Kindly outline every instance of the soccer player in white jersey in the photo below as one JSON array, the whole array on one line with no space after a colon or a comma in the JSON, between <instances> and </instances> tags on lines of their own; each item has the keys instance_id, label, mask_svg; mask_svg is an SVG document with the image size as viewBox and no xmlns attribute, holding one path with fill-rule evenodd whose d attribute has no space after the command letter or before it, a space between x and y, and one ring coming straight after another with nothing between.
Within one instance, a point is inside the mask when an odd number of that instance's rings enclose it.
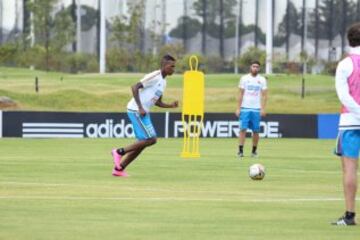
<instances>
[{"instance_id":1,"label":"soccer player in white jersey","mask_svg":"<svg viewBox=\"0 0 360 240\"><path fill-rule=\"evenodd\" d=\"M169 55L165 55L161 61L161 69L148 74L132 87L133 98L129 102L127 106L129 119L132 123L137 142L122 148L114 149L112 150L112 154L114 162L113 176L127 177L129 175L125 172L125 168L146 148L156 143L157 139L156 133L151 121L150 114L150 108L154 105L163 108L175 108L179 105L177 100L169 104L162 102L162 98L166 85L165 77L173 74L175 67L175 59Z\"/></svg>"},{"instance_id":2,"label":"soccer player in white jersey","mask_svg":"<svg viewBox=\"0 0 360 240\"><path fill-rule=\"evenodd\" d=\"M337 139L337 144L335 153L341 157L343 177L343 186L345 201L345 214L332 224L337 225L355 225L355 215L357 184L357 175L360 146L360 22L351 26L347 32L347 36L350 47L348 56L341 61L339 63L336 70L335 83L336 91L339 99L342 105L339 124L339 131Z\"/></svg>"},{"instance_id":3,"label":"soccer player in white jersey","mask_svg":"<svg viewBox=\"0 0 360 240\"><path fill-rule=\"evenodd\" d=\"M248 129L252 130L252 144L253 144L251 157L257 157L257 148L259 140L260 122L261 117L266 115L265 109L267 98L267 85L266 80L263 76L259 75L260 67L260 63L257 61L253 61L250 66L250 73L244 76L240 79L239 86L238 108L235 114L239 117L240 128L239 139L239 149L238 156L243 158L244 154L243 147L244 149L247 128Z\"/></svg>"}]
</instances>

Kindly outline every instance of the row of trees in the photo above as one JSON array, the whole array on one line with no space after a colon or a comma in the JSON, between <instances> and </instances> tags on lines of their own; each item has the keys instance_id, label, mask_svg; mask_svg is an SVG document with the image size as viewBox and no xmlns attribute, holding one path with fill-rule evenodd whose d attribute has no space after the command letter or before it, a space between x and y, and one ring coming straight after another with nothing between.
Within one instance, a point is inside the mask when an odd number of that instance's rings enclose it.
<instances>
[{"instance_id":1,"label":"row of trees","mask_svg":"<svg viewBox=\"0 0 360 240\"><path fill-rule=\"evenodd\" d=\"M74 72L79 71L98 71L97 56L89 54L76 54L77 50L76 36L76 7L75 0L72 0L72 4L67 7L61 6L61 9L56 9L60 0L23 0L23 27L22 32L17 30L16 37L13 41L3 44L0 48L0 63L13 66L32 66L36 68L47 70L56 70ZM97 23L99 12L93 8L83 5L82 8L86 13L83 17L82 31L86 31L93 27Z\"/></svg>"},{"instance_id":2,"label":"row of trees","mask_svg":"<svg viewBox=\"0 0 360 240\"><path fill-rule=\"evenodd\" d=\"M201 52L203 56L207 56L207 36L219 39L219 59L224 62L224 39L236 36L236 15L240 16L239 32L240 36L238 44L241 50L241 36L254 31L254 46L257 47L259 43L265 43L265 35L259 27L259 0L255 0L254 23L246 26L242 20L242 16L244 11L243 0L221 0L216 1L204 0L195 0L190 7L194 9L194 15L188 15L189 0L183 0L185 12L183 16L179 18L177 26L170 31L170 36L183 40L183 46L166 46L157 33L145 28L144 18L145 12L145 0L129 1L128 16L118 16L107 20L107 28L110 35L109 39L111 43L107 49L108 69L114 71L144 71L156 57L145 49L145 35L150 36L154 45L160 52L171 51L178 56L186 54L188 41L200 32L202 37ZM82 71L97 70L97 59L98 49L96 55L74 54L70 52L77 52L77 45L75 36L76 8L75 0L68 8L55 9L56 4L61 0L23 0L24 10L24 28L21 36L10 46L0 48L0 62L12 55L8 52L15 53L10 62L22 63L19 65L32 65L48 70L55 69L69 71ZM351 23L360 20L360 0L315 0L316 7L308 12L308 36L315 39L315 49L318 50L319 39L327 39L330 47L335 36L340 33L342 37L342 47L345 48L345 35L346 27ZM290 34L296 34L302 36L302 45L304 45L305 9L306 0L303 0L303 8L297 9L291 0L287 0L286 13L278 26L277 34L274 38L274 46L285 46L287 54L290 47L289 42ZM87 13L82 16L82 31L86 31L95 26L97 30L97 43L99 43L99 10L83 5L82 9ZM235 8L238 1L240 1L240 9ZM31 37L31 25L33 28L34 38ZM32 15L32 26L30 16ZM234 12L239 9L239 13ZM160 23L154 22L155 25Z\"/></svg>"},{"instance_id":3,"label":"row of trees","mask_svg":"<svg viewBox=\"0 0 360 240\"><path fill-rule=\"evenodd\" d=\"M315 0L315 8L310 10L305 8L306 4L306 0L302 1L303 7L298 10L291 0L286 0L286 13L278 26L277 35L274 36L274 46L281 46L285 44L286 52L289 53L289 40L290 34L296 34L304 38L305 13L307 12L308 16L308 37L315 39L315 49L318 49L319 39L328 40L330 48L335 36L340 33L342 37L342 47L343 51L346 43L344 38L347 26L352 23L360 20L360 0ZM219 49L220 55L224 57L224 39L236 36L235 35L236 12L234 12L237 0L220 0L215 2L207 0L198 0L194 2L195 16L184 15L178 21L177 27L170 32L170 36L183 39L185 50L187 40L193 37L201 31L202 37L202 53L206 55L206 35L216 38L220 40ZM265 35L258 26L259 18L259 0L255 0L254 24L248 25L244 25L242 18L244 9L243 4L243 0L240 0L239 18L240 16L239 32L240 36L254 32L254 45L256 46L260 43L265 44ZM241 49L241 37L239 40L239 49ZM277 2L273 0L274 9Z\"/></svg>"}]
</instances>

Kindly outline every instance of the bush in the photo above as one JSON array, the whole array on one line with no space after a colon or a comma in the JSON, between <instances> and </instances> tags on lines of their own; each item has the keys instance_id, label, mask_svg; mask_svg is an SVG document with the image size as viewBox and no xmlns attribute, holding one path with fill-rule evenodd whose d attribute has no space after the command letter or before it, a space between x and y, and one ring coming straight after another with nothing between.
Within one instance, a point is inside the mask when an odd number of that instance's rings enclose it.
<instances>
[{"instance_id":1,"label":"bush","mask_svg":"<svg viewBox=\"0 0 360 240\"><path fill-rule=\"evenodd\" d=\"M199 54L192 54L190 55L186 55L182 58L178 60L177 65L176 71L180 73L190 70L189 60L192 55L198 56L197 57L199 62L198 63L198 70L203 72L206 73L211 73L224 72L229 67L229 63L222 60L221 57L215 56L213 56L205 57ZM193 60L192 65L195 69L195 63Z\"/></svg>"},{"instance_id":2,"label":"bush","mask_svg":"<svg viewBox=\"0 0 360 240\"><path fill-rule=\"evenodd\" d=\"M207 67L206 72L209 73L211 73L224 72L225 68L225 66L227 66L226 62L219 56L210 56L205 60Z\"/></svg>"},{"instance_id":3,"label":"bush","mask_svg":"<svg viewBox=\"0 0 360 240\"><path fill-rule=\"evenodd\" d=\"M53 71L57 71L73 73L84 72L97 72L99 68L98 65L97 60L95 55L80 53L58 52L50 50L49 57L49 61L48 70ZM46 61L46 53L44 48L37 45L17 55L16 66L23 67L28 67L32 66L37 69L43 70L47 70Z\"/></svg>"},{"instance_id":4,"label":"bush","mask_svg":"<svg viewBox=\"0 0 360 240\"><path fill-rule=\"evenodd\" d=\"M280 61L282 62L274 62L273 65L273 72L276 73L296 74L297 74L301 73L302 69L302 65L301 63L292 61L284 62Z\"/></svg>"},{"instance_id":5,"label":"bush","mask_svg":"<svg viewBox=\"0 0 360 240\"><path fill-rule=\"evenodd\" d=\"M134 65L133 63L134 69L132 69L136 72L147 72L155 70L160 68L160 56L154 56L154 55L150 53L146 54L141 53L140 51L136 51L134 57L134 61L133 59Z\"/></svg>"},{"instance_id":6,"label":"bush","mask_svg":"<svg viewBox=\"0 0 360 240\"><path fill-rule=\"evenodd\" d=\"M238 61L241 73L242 72L247 72L252 61L256 60L260 62L261 66L265 66L266 54L266 52L255 47L249 47L246 52L242 54ZM262 67L261 69L262 73L264 71L264 67Z\"/></svg>"},{"instance_id":7,"label":"bush","mask_svg":"<svg viewBox=\"0 0 360 240\"><path fill-rule=\"evenodd\" d=\"M158 54L154 55L151 53L142 53L139 48L134 51L124 48L111 48L107 49L106 59L108 72L147 72L159 69L161 57L166 54L170 54L177 59L176 68L176 72L181 73L190 70L189 63L190 56L195 55L198 57L199 61L198 69L206 73L233 72L233 61L226 61L218 56L203 56L200 54L184 54L184 50L181 44L169 44L161 47ZM33 66L37 69L46 70L46 52L44 47L37 45L24 51L20 43L8 43L0 47L0 64L9 66L28 67ZM98 60L95 54L76 53L57 51L50 49L48 66L49 70L75 73L82 72L98 72L99 68ZM244 73L248 72L250 64L253 60L258 60L262 66L262 73L265 68L265 59L266 55L265 51L251 47L238 58L237 63L240 68L240 72ZM291 61L289 62L285 60L284 56L274 56L273 69L273 73L290 73L294 74L301 73L302 63ZM324 63L325 67L323 74L334 74L336 67L336 63ZM310 71L315 62L313 58L308 58L308 70Z\"/></svg>"},{"instance_id":8,"label":"bush","mask_svg":"<svg viewBox=\"0 0 360 240\"><path fill-rule=\"evenodd\" d=\"M112 72L121 72L132 71L133 69L132 65L133 59L134 57L130 55L130 54L127 49L119 48L113 48L107 50L106 59L107 67L107 71Z\"/></svg>"},{"instance_id":9,"label":"bush","mask_svg":"<svg viewBox=\"0 0 360 240\"><path fill-rule=\"evenodd\" d=\"M161 47L158 56L159 54L159 58L165 55L165 54L169 54L174 57L174 58L178 60L184 57L185 53L184 54L184 49L182 44L166 44Z\"/></svg>"},{"instance_id":10,"label":"bush","mask_svg":"<svg viewBox=\"0 0 360 240\"><path fill-rule=\"evenodd\" d=\"M336 62L325 62L324 67L324 69L322 73L325 74L331 75L335 75L336 71L336 68L338 63Z\"/></svg>"},{"instance_id":11,"label":"bush","mask_svg":"<svg viewBox=\"0 0 360 240\"><path fill-rule=\"evenodd\" d=\"M87 67L86 73L87 72L94 73L99 72L99 64L97 59L96 56L92 55L91 56L91 57L88 62Z\"/></svg>"},{"instance_id":12,"label":"bush","mask_svg":"<svg viewBox=\"0 0 360 240\"><path fill-rule=\"evenodd\" d=\"M134 52L129 52L129 50L120 48L113 48L108 50L106 55L107 61L107 71L112 72L148 72L160 68L160 56L154 56L150 53L146 54L142 54L138 49Z\"/></svg>"},{"instance_id":13,"label":"bush","mask_svg":"<svg viewBox=\"0 0 360 240\"><path fill-rule=\"evenodd\" d=\"M18 54L17 59L17 66L24 67L28 67L33 66L37 69L46 69L46 65L45 50L44 48L37 45L36 45L32 48L30 48L21 53Z\"/></svg>"},{"instance_id":14,"label":"bush","mask_svg":"<svg viewBox=\"0 0 360 240\"><path fill-rule=\"evenodd\" d=\"M61 71L69 72L73 73L86 72L97 72L99 69L98 64L96 58L96 56L90 54L78 53L69 53L64 56L64 60Z\"/></svg>"},{"instance_id":15,"label":"bush","mask_svg":"<svg viewBox=\"0 0 360 240\"><path fill-rule=\"evenodd\" d=\"M189 71L190 69L189 61L191 56L195 55L198 59L198 70L205 72L206 72L206 68L205 70L206 64L204 64L204 57L198 54L188 54L177 60L176 67L176 72L181 73L186 72L184 71ZM193 68L195 68L195 61L193 61L192 64Z\"/></svg>"},{"instance_id":16,"label":"bush","mask_svg":"<svg viewBox=\"0 0 360 240\"><path fill-rule=\"evenodd\" d=\"M16 59L18 52L18 48L16 44L12 43L6 43L0 47L0 64L8 66L16 66Z\"/></svg>"}]
</instances>

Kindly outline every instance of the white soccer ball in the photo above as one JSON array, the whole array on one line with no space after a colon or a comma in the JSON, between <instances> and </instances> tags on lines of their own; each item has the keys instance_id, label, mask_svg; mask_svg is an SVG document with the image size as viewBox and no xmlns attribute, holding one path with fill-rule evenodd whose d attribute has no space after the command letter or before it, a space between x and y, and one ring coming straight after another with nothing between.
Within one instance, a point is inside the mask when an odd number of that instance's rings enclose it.
<instances>
[{"instance_id":1,"label":"white soccer ball","mask_svg":"<svg viewBox=\"0 0 360 240\"><path fill-rule=\"evenodd\" d=\"M249 167L249 177L254 180L262 180L265 176L265 168L262 164L256 163L258 164L254 164Z\"/></svg>"}]
</instances>

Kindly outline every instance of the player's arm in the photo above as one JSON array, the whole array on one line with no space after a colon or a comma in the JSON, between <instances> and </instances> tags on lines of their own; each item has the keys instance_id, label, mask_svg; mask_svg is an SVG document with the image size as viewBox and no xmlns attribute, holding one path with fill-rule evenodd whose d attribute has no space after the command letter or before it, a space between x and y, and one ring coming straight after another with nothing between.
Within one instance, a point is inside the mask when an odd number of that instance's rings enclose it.
<instances>
[{"instance_id":1,"label":"player's arm","mask_svg":"<svg viewBox=\"0 0 360 240\"><path fill-rule=\"evenodd\" d=\"M241 107L242 103L245 90L244 88L239 88L238 101L238 105L237 109L235 113L236 116L239 117L241 109Z\"/></svg>"},{"instance_id":2,"label":"player's arm","mask_svg":"<svg viewBox=\"0 0 360 240\"><path fill-rule=\"evenodd\" d=\"M335 84L337 94L341 103L352 113L358 118L360 119L360 106L349 93L348 78L352 73L353 70L351 58L347 58L342 61L339 64L336 71Z\"/></svg>"},{"instance_id":3,"label":"player's arm","mask_svg":"<svg viewBox=\"0 0 360 240\"><path fill-rule=\"evenodd\" d=\"M155 105L162 108L174 108L178 107L178 101L175 101L169 104L162 102L162 96L156 101Z\"/></svg>"},{"instance_id":4,"label":"player's arm","mask_svg":"<svg viewBox=\"0 0 360 240\"><path fill-rule=\"evenodd\" d=\"M265 116L266 115L266 111L265 108L266 110L267 96L268 94L267 89L263 89L261 93L261 116Z\"/></svg>"},{"instance_id":5,"label":"player's arm","mask_svg":"<svg viewBox=\"0 0 360 240\"><path fill-rule=\"evenodd\" d=\"M131 87L133 96L135 101L138 106L140 115L144 116L145 114L146 116L146 113L144 109L143 108L142 104L140 100L139 94L139 90L144 87L142 83L140 82L139 82L135 84Z\"/></svg>"}]
</instances>

